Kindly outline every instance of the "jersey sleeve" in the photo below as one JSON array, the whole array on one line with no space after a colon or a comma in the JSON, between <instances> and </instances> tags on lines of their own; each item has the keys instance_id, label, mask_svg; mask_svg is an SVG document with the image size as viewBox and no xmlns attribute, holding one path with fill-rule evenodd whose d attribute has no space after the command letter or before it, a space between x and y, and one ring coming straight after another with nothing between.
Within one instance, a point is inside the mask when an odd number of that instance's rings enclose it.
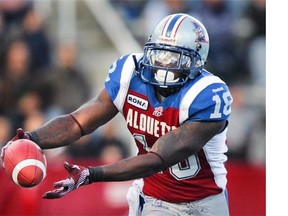
<instances>
[{"instance_id":1,"label":"jersey sleeve","mask_svg":"<svg viewBox=\"0 0 288 216\"><path fill-rule=\"evenodd\" d=\"M119 92L120 88L121 75L123 66L125 62L128 57L128 55L125 55L114 61L111 65L109 69L109 72L106 78L105 83L105 88L107 91L109 95L113 102L115 100Z\"/></svg>"},{"instance_id":2,"label":"jersey sleeve","mask_svg":"<svg viewBox=\"0 0 288 216\"><path fill-rule=\"evenodd\" d=\"M231 105L233 100L229 90L225 84L221 84L217 83L218 84L213 84L209 86L200 93L195 99L191 105L189 112L189 120L196 121L219 121L226 120L229 118L231 111Z\"/></svg>"},{"instance_id":3,"label":"jersey sleeve","mask_svg":"<svg viewBox=\"0 0 288 216\"><path fill-rule=\"evenodd\" d=\"M132 77L135 76L135 64L132 56L136 56L136 60L137 59L141 58L142 54L140 53L135 53L131 54L125 55L113 62L113 63L110 67L105 83L105 88L109 95L111 99L120 112L122 112L122 110L125 100L130 84Z\"/></svg>"},{"instance_id":4,"label":"jersey sleeve","mask_svg":"<svg viewBox=\"0 0 288 216\"><path fill-rule=\"evenodd\" d=\"M227 120L230 116L233 99L227 86L222 80L215 76L208 76L203 78L194 86L188 92L183 99L183 101L180 119L182 122L187 121L220 121Z\"/></svg>"}]
</instances>

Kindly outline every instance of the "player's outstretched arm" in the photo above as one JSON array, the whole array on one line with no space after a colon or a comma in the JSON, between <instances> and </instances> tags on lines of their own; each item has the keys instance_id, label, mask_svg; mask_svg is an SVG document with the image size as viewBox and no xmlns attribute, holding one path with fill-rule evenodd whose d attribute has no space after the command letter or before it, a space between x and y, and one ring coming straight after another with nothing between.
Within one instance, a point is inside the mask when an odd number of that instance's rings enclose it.
<instances>
[{"instance_id":1,"label":"player's outstretched arm","mask_svg":"<svg viewBox=\"0 0 288 216\"><path fill-rule=\"evenodd\" d=\"M184 160L188 157L196 153L216 134L221 132L226 127L226 121L218 122L205 123L197 122L184 124L176 130L171 131L160 138L158 140L154 145L151 151L146 154L141 155L125 159L115 163L107 165L87 168L76 165L71 165L77 168L80 167L80 169L74 169L74 174L65 167L68 170L69 174L66 179L54 184L55 190L46 192L43 197L48 199L59 198L76 189L80 186L95 182L108 181L123 181L146 177L152 175Z\"/></svg>"},{"instance_id":2,"label":"player's outstretched arm","mask_svg":"<svg viewBox=\"0 0 288 216\"><path fill-rule=\"evenodd\" d=\"M183 161L203 148L203 147L211 138L225 129L226 125L226 121L222 121L220 122L189 122L185 123L178 128L167 133L156 141L149 153L122 160L116 163L99 167L96 167L95 171L90 167L91 181L122 181L146 177L163 170L176 164Z\"/></svg>"},{"instance_id":3,"label":"player's outstretched arm","mask_svg":"<svg viewBox=\"0 0 288 216\"><path fill-rule=\"evenodd\" d=\"M59 147L67 145L77 140L82 136L90 133L113 118L118 112L117 108L114 105L105 89L102 89L98 95L94 98L83 105L75 111L69 114L63 115L55 118L51 120L45 124L41 127L31 132L32 140L36 142L42 149L46 149Z\"/></svg>"},{"instance_id":4,"label":"player's outstretched arm","mask_svg":"<svg viewBox=\"0 0 288 216\"><path fill-rule=\"evenodd\" d=\"M22 128L17 129L16 135L1 149L1 160L3 161L4 156L7 148L12 142L18 139L29 139L33 141L39 145L42 149L46 149L59 147L67 145L78 139L82 136L90 133L97 129L100 126L104 124L114 117L118 112L117 108L114 105L105 89L101 90L97 97L89 101L72 113L56 117L39 128L31 132L26 132L22 130Z\"/></svg>"}]
</instances>

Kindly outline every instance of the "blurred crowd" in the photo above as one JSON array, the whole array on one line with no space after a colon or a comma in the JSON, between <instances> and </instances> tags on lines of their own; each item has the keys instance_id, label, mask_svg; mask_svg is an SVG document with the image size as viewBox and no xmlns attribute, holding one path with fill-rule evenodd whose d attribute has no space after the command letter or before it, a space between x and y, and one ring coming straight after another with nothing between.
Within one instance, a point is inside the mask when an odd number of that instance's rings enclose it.
<instances>
[{"instance_id":1,"label":"blurred crowd","mask_svg":"<svg viewBox=\"0 0 288 216\"><path fill-rule=\"evenodd\" d=\"M12 1L8 0L6 1L0 1L0 111L0 142L2 146L15 135L17 128L21 127L26 131L31 131L56 116L73 111L86 101L90 99L92 90L88 79L82 69L77 64L77 50L76 45L68 41L62 42L59 44L53 44L53 40L47 31L47 27L40 14L35 9L33 1L27 1L19 0ZM48 158L52 160L60 156L83 157L99 158L105 162L127 156L127 152L122 140L117 139L116 135L101 132L101 134L92 135L83 138L69 148L47 151ZM107 143L108 152L103 147L102 142Z\"/></svg>"},{"instance_id":2,"label":"blurred crowd","mask_svg":"<svg viewBox=\"0 0 288 216\"><path fill-rule=\"evenodd\" d=\"M266 0L237 1L215 0L109 0L111 4L121 16L136 39L143 46L156 23L165 16L172 13L184 12L192 15L202 21L207 29L210 37L210 49L206 68L223 79L230 86L234 101L228 135L229 156L231 160L240 160L252 163L265 164L265 69L266 20ZM83 103L93 97L94 88L90 84L88 75L77 63L79 59L77 48L74 44L68 41L57 43L48 30L47 22L35 8L35 1L12 0L1 0L0 5L0 144L4 145L14 135L17 128L21 127L25 130L33 130L52 118L58 115L71 112ZM117 136L117 127L111 123L98 132L82 138L74 144L66 148L59 150L59 154L77 158L89 158L98 159L108 163L129 156L129 150L122 139ZM54 150L48 157L57 155Z\"/></svg>"}]
</instances>

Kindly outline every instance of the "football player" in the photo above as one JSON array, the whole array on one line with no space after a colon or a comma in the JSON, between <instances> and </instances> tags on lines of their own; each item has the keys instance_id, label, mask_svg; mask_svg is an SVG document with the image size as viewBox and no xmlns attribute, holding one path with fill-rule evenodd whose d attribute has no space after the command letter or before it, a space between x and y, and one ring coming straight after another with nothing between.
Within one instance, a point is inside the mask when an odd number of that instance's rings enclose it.
<instances>
[{"instance_id":1,"label":"football player","mask_svg":"<svg viewBox=\"0 0 288 216\"><path fill-rule=\"evenodd\" d=\"M228 87L221 79L204 69L209 49L209 37L207 31L201 22L188 14L179 13L170 15L161 20L156 26L144 47L144 52L128 54L119 58L111 65L104 87L95 98L88 102L72 113L54 118L36 130L28 132L18 129L17 134L13 139L27 138L33 140L43 149L55 148L66 145L92 132L109 121L120 112L123 116L139 150L138 155L110 164L94 167L85 167L64 162L64 166L68 173L68 177L54 184L54 189L45 193L43 197L47 199L60 198L81 186L104 181L118 181L135 180L127 194L129 206L129 215L151 215L155 216L184 215L223 216L230 215L227 201L226 178L227 171L225 167L227 147L226 142L226 135L228 128L228 121L231 111L231 105L233 100ZM1 154L5 154L4 146Z\"/></svg>"}]
</instances>

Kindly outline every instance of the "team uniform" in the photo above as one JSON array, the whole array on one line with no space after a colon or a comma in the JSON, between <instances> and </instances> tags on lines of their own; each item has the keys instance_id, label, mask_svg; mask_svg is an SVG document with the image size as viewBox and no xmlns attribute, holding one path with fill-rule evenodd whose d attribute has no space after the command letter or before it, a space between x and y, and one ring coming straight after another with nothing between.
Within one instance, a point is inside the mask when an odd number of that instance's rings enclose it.
<instances>
[{"instance_id":1,"label":"team uniform","mask_svg":"<svg viewBox=\"0 0 288 216\"><path fill-rule=\"evenodd\" d=\"M112 118L115 113L111 100L124 117L128 128L135 140L140 157L132 157L128 160L120 161L106 166L86 167L65 162L64 167L69 173L68 178L54 183L54 189L45 193L42 198L50 199L59 198L82 186L101 181L125 180L136 179L127 193L127 198L129 205L129 216L183 216L187 215L212 216L228 216L229 212L226 194L227 171L224 165L227 159L225 154L228 150L226 142L227 125L233 99L226 84L218 77L204 69L209 49L209 37L207 31L201 22L188 14L180 13L167 16L158 23L144 46L144 52L125 55L115 61L111 66L105 84L106 91L102 91L93 101L88 103L72 113L55 118L35 131L25 133L20 127L12 141L19 139L29 139L38 143L41 148L56 148L67 144L69 140L75 140L89 131L100 126ZM170 149L166 149L163 140L167 140L168 135L164 137L170 131L177 141L181 133L183 140L179 143L175 143L175 158L169 158L173 152L172 140L166 141ZM172 164L178 158L185 158L185 154L190 156L177 164L167 168L167 164ZM3 160L5 150L13 142L9 142L1 149L1 160ZM107 108L107 115L102 116L103 112L103 107ZM88 114L94 111L98 113L92 115L90 120ZM159 144L160 148L152 148L155 143ZM91 122L97 122L96 127L91 126ZM215 134L206 144L207 136L211 137ZM202 124L204 128L195 128ZM203 122L198 125L192 122ZM217 134L220 128L225 128ZM200 150L196 151L200 145Z\"/></svg>"},{"instance_id":2,"label":"team uniform","mask_svg":"<svg viewBox=\"0 0 288 216\"><path fill-rule=\"evenodd\" d=\"M135 71L135 63L132 56L136 56L137 61L141 61L143 54L136 53L124 56L115 61L110 68L108 76L105 83L105 87L114 104L123 115L126 121L129 130L135 139L138 149L138 154L146 154L151 148L158 138L168 132L177 128L186 121L197 121L212 122L227 120L231 112L232 97L227 86L221 79L214 75L203 69L201 73L194 79L190 79L177 92L170 95L165 100L161 102L157 99L154 86L143 82ZM226 176L227 172L224 166L224 162L228 159L225 154L227 151L226 138L227 128L212 138L198 153L191 156L184 161L169 168L164 171L143 179L143 185L140 186L146 199L146 203L149 203L149 199L161 200L165 203L175 203L180 205L206 199L210 196L219 194L223 195L226 188L227 181Z\"/></svg>"}]
</instances>

